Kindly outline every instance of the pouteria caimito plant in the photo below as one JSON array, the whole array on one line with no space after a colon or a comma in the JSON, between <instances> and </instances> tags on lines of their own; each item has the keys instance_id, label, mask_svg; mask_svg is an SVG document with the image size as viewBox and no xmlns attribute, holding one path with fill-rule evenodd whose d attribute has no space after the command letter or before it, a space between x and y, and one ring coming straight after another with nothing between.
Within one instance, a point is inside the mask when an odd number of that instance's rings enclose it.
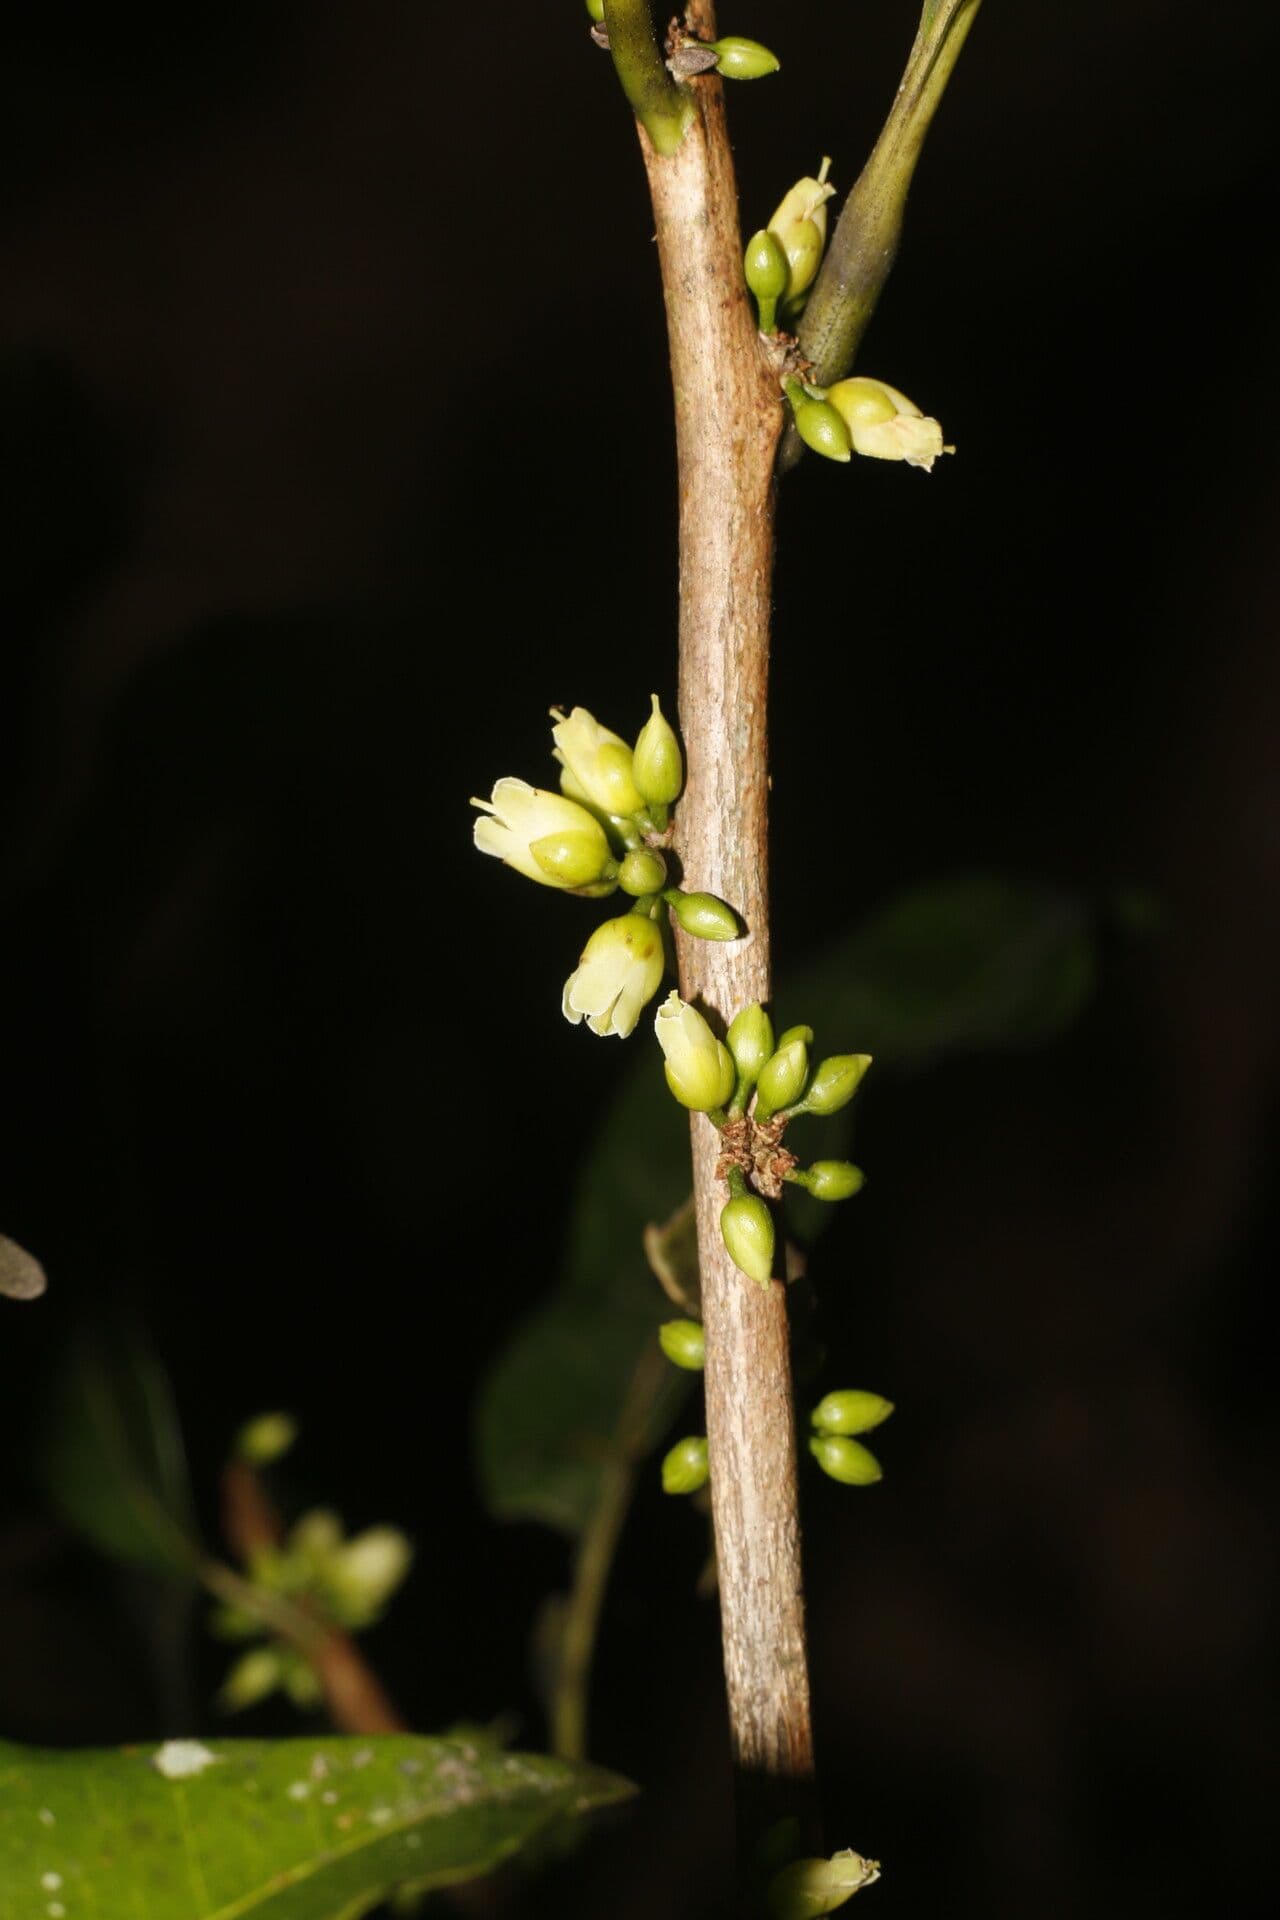
<instances>
[{"instance_id":1,"label":"pouteria caimito plant","mask_svg":"<svg viewBox=\"0 0 1280 1920\"><path fill-rule=\"evenodd\" d=\"M810 1028L774 1033L766 1007L771 994L768 877L768 675L776 484L804 448L844 465L856 455L929 470L945 451L942 428L890 384L851 372L863 331L893 262L915 160L981 0L926 0L906 69L884 129L828 238L831 160L784 192L770 220L743 245L722 83L770 76L781 64L769 48L719 33L711 0L695 0L668 26L647 0L586 0L597 44L607 49L634 115L653 208L668 327L679 464L679 741L657 702L633 749L581 707L554 717L560 794L499 780L475 829L476 844L537 882L596 897L620 888L633 904L593 932L565 989L564 1013L599 1034L629 1035L659 991L667 939L673 934L679 987L659 1004L654 1025L671 1094L690 1111L701 1319L669 1323L662 1344L675 1365L705 1369L706 1433L679 1441L662 1464L667 1491L689 1493L710 1482L729 1717L744 1861L766 1843L775 1913L828 1913L879 1871L856 1854L817 1858L813 1744L797 1499L797 1428L784 1255L772 1208L787 1182L833 1202L857 1192L863 1175L847 1161L797 1162L789 1122L836 1111L852 1098L870 1060L855 1052L809 1063ZM855 1486L879 1478L878 1462L858 1438L892 1411L878 1394L831 1392L816 1407L808 1450L827 1475Z\"/></svg>"}]
</instances>

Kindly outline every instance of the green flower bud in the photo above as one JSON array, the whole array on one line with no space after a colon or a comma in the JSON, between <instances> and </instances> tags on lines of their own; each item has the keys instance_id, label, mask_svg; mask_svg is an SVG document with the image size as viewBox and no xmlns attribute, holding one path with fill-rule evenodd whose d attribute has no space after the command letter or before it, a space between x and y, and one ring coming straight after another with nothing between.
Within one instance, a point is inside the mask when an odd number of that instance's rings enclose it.
<instances>
[{"instance_id":1,"label":"green flower bud","mask_svg":"<svg viewBox=\"0 0 1280 1920\"><path fill-rule=\"evenodd\" d=\"M331 1557L325 1569L324 1588L331 1610L342 1625L358 1629L373 1623L408 1573L414 1555L406 1535L389 1525L370 1528L348 1541Z\"/></svg>"},{"instance_id":2,"label":"green flower bud","mask_svg":"<svg viewBox=\"0 0 1280 1920\"><path fill-rule=\"evenodd\" d=\"M667 874L666 862L660 854L648 848L640 848L625 855L618 868L618 883L624 892L637 898L658 893L665 885Z\"/></svg>"},{"instance_id":3,"label":"green flower bud","mask_svg":"<svg viewBox=\"0 0 1280 1920\"><path fill-rule=\"evenodd\" d=\"M773 1218L764 1200L754 1193L744 1193L730 1199L721 1212L720 1223L723 1240L732 1260L739 1270L765 1288L769 1285L772 1276L775 1248L775 1232Z\"/></svg>"},{"instance_id":4,"label":"green flower bud","mask_svg":"<svg viewBox=\"0 0 1280 1920\"><path fill-rule=\"evenodd\" d=\"M796 427L801 439L816 453L840 463L848 463L851 458L852 441L848 427L839 412L826 401L809 396L798 381L789 378L784 384L791 406Z\"/></svg>"},{"instance_id":5,"label":"green flower bud","mask_svg":"<svg viewBox=\"0 0 1280 1920\"><path fill-rule=\"evenodd\" d=\"M840 1202L858 1193L865 1183L865 1175L861 1169L849 1162L834 1160L821 1160L813 1163L805 1170L796 1169L787 1176L790 1181L803 1187L816 1199L826 1202Z\"/></svg>"},{"instance_id":6,"label":"green flower bud","mask_svg":"<svg viewBox=\"0 0 1280 1920\"><path fill-rule=\"evenodd\" d=\"M320 1508L309 1510L299 1517L289 1534L288 1546L290 1554L304 1560L310 1572L321 1572L343 1544L343 1528L340 1516L328 1509Z\"/></svg>"},{"instance_id":7,"label":"green flower bud","mask_svg":"<svg viewBox=\"0 0 1280 1920\"><path fill-rule=\"evenodd\" d=\"M690 1319L677 1319L662 1324L659 1328L659 1341L663 1352L673 1364L687 1371L701 1372L705 1365L705 1338L702 1324Z\"/></svg>"},{"instance_id":8,"label":"green flower bud","mask_svg":"<svg viewBox=\"0 0 1280 1920\"><path fill-rule=\"evenodd\" d=\"M316 1672L302 1654L291 1650L281 1652L282 1684L292 1704L301 1711L309 1711L320 1705L324 1690Z\"/></svg>"},{"instance_id":9,"label":"green flower bud","mask_svg":"<svg viewBox=\"0 0 1280 1920\"><path fill-rule=\"evenodd\" d=\"M792 1862L773 1878L769 1885L767 1898L771 1920L818 1920L842 1907L855 1893L880 1879L879 1862L866 1859L851 1850L845 1850L828 1859L805 1859Z\"/></svg>"},{"instance_id":10,"label":"green flower bud","mask_svg":"<svg viewBox=\"0 0 1280 1920\"><path fill-rule=\"evenodd\" d=\"M603 0L585 0L587 13L594 22L599 23L603 22Z\"/></svg>"},{"instance_id":11,"label":"green flower bud","mask_svg":"<svg viewBox=\"0 0 1280 1920\"><path fill-rule=\"evenodd\" d=\"M759 332L770 334L776 331L777 306L787 289L790 271L786 253L778 236L766 228L756 232L748 242L744 255L744 275L748 288L757 300Z\"/></svg>"},{"instance_id":12,"label":"green flower bud","mask_svg":"<svg viewBox=\"0 0 1280 1920\"><path fill-rule=\"evenodd\" d=\"M600 837L579 830L550 834L532 842L528 850L542 873L555 884L570 890L577 890L614 877L615 869L607 844L601 854Z\"/></svg>"},{"instance_id":13,"label":"green flower bud","mask_svg":"<svg viewBox=\"0 0 1280 1920\"><path fill-rule=\"evenodd\" d=\"M613 881L601 881L578 887L558 878L540 864L530 849L553 838L573 836L576 844L584 839L595 848L599 872L605 871L611 860L610 846L599 820L580 803L563 795L536 789L521 780L508 777L496 781L489 801L473 797L471 803L486 815L474 823L474 843L481 852L497 857L527 877L542 884L598 895L613 891Z\"/></svg>"},{"instance_id":14,"label":"green flower bud","mask_svg":"<svg viewBox=\"0 0 1280 1920\"><path fill-rule=\"evenodd\" d=\"M872 1430L884 1422L894 1412L894 1404L882 1396L863 1390L842 1390L828 1393L811 1412L812 1424L826 1434L856 1435Z\"/></svg>"},{"instance_id":15,"label":"green flower bud","mask_svg":"<svg viewBox=\"0 0 1280 1920\"><path fill-rule=\"evenodd\" d=\"M776 1050L780 1050L798 1041L804 1043L807 1047L812 1044L814 1037L814 1032L812 1028L806 1025L801 1024L792 1026L781 1033L776 1042Z\"/></svg>"},{"instance_id":16,"label":"green flower bud","mask_svg":"<svg viewBox=\"0 0 1280 1920\"><path fill-rule=\"evenodd\" d=\"M808 1048L804 1034L812 1037L810 1029L791 1030L793 1037L783 1036L776 1050L763 1067L758 1077L755 1116L759 1122L767 1121L780 1108L788 1107L800 1096L808 1071Z\"/></svg>"},{"instance_id":17,"label":"green flower bud","mask_svg":"<svg viewBox=\"0 0 1280 1920\"><path fill-rule=\"evenodd\" d=\"M663 896L682 929L693 936L707 940L726 941L739 938L741 934L740 924L730 908L716 896L705 892L686 892L672 887Z\"/></svg>"},{"instance_id":18,"label":"green flower bud","mask_svg":"<svg viewBox=\"0 0 1280 1920\"><path fill-rule=\"evenodd\" d=\"M806 293L816 276L826 242L827 222L826 202L836 190L826 179L831 160L825 156L818 177L803 177L782 199L768 223L768 229L777 235L787 256L789 268L787 295L796 298Z\"/></svg>"},{"instance_id":19,"label":"green flower bud","mask_svg":"<svg viewBox=\"0 0 1280 1920\"><path fill-rule=\"evenodd\" d=\"M754 1085L763 1067L774 1052L775 1044L771 1020L762 1005L756 1004L741 1010L730 1026L726 1038L737 1067L741 1088L748 1089Z\"/></svg>"},{"instance_id":20,"label":"green flower bud","mask_svg":"<svg viewBox=\"0 0 1280 1920\"><path fill-rule=\"evenodd\" d=\"M274 1647L262 1646L248 1650L235 1661L224 1679L218 1695L218 1704L225 1713L241 1712L265 1699L281 1685L283 1677L281 1657Z\"/></svg>"},{"instance_id":21,"label":"green flower bud","mask_svg":"<svg viewBox=\"0 0 1280 1920\"><path fill-rule=\"evenodd\" d=\"M557 724L551 729L555 745L554 755L589 802L611 816L626 818L644 804L634 778L632 751L620 737L603 727L587 709L576 706L566 718L558 708L550 710Z\"/></svg>"},{"instance_id":22,"label":"green flower bud","mask_svg":"<svg viewBox=\"0 0 1280 1920\"><path fill-rule=\"evenodd\" d=\"M642 1010L657 991L666 968L661 929L643 913L632 912L602 923L588 939L576 971L566 981L562 999L562 1013L575 1026L586 1016L590 1030L599 1035L628 1036L634 1029Z\"/></svg>"},{"instance_id":23,"label":"green flower bud","mask_svg":"<svg viewBox=\"0 0 1280 1920\"><path fill-rule=\"evenodd\" d=\"M709 1479L707 1440L701 1436L687 1436L676 1443L664 1457L661 1468L663 1489L668 1494L690 1494L699 1490Z\"/></svg>"},{"instance_id":24,"label":"green flower bud","mask_svg":"<svg viewBox=\"0 0 1280 1920\"><path fill-rule=\"evenodd\" d=\"M680 744L676 733L662 714L657 694L651 694L652 713L637 737L633 760L633 778L644 800L649 805L671 805L678 797L683 784L684 771Z\"/></svg>"},{"instance_id":25,"label":"green flower bud","mask_svg":"<svg viewBox=\"0 0 1280 1920\"><path fill-rule=\"evenodd\" d=\"M820 1467L829 1477L848 1485L864 1486L874 1484L882 1478L882 1470L874 1455L857 1440L839 1435L820 1434L811 1437L809 1444L810 1451Z\"/></svg>"},{"instance_id":26,"label":"green flower bud","mask_svg":"<svg viewBox=\"0 0 1280 1920\"><path fill-rule=\"evenodd\" d=\"M665 1070L668 1084L677 1101L691 1110L709 1112L724 1106L732 1095L737 1077L732 1056L722 1042L718 1041L703 1017L673 991L657 1012L655 1030L665 1057Z\"/></svg>"},{"instance_id":27,"label":"green flower bud","mask_svg":"<svg viewBox=\"0 0 1280 1920\"><path fill-rule=\"evenodd\" d=\"M849 431L853 449L862 456L903 462L930 471L939 456L955 449L944 445L941 426L936 420L925 416L906 396L882 382L862 375L836 383L827 392L828 403L840 414Z\"/></svg>"},{"instance_id":28,"label":"green flower bud","mask_svg":"<svg viewBox=\"0 0 1280 1920\"><path fill-rule=\"evenodd\" d=\"M726 36L708 44L717 55L717 71L724 77L739 80L753 80L778 71L780 63L775 55L759 42L740 36Z\"/></svg>"},{"instance_id":29,"label":"green flower bud","mask_svg":"<svg viewBox=\"0 0 1280 1920\"><path fill-rule=\"evenodd\" d=\"M826 1117L839 1111L852 1099L873 1059L869 1055L830 1056L819 1064L805 1094L803 1111Z\"/></svg>"},{"instance_id":30,"label":"green flower bud","mask_svg":"<svg viewBox=\"0 0 1280 1920\"><path fill-rule=\"evenodd\" d=\"M245 1424L240 1430L235 1441L235 1453L242 1460L253 1466L261 1467L270 1465L285 1455L296 1441L298 1429L294 1418L285 1412L272 1412L259 1415Z\"/></svg>"}]
</instances>

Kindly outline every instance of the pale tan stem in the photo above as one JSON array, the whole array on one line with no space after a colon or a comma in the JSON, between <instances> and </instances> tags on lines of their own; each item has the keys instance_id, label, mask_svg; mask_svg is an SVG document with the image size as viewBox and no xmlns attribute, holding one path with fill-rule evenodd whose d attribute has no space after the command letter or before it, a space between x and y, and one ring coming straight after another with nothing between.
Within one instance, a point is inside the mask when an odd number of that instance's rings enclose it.
<instances>
[{"instance_id":1,"label":"pale tan stem","mask_svg":"<svg viewBox=\"0 0 1280 1920\"><path fill-rule=\"evenodd\" d=\"M680 506L680 715L687 759L687 787L678 809L678 844L685 884L728 899L746 924L746 938L729 944L679 938L681 992L727 1022L740 1007L770 994L767 862L767 687L774 516L773 467L782 418L778 379L761 345L743 284L736 190L718 79L692 82L699 114L674 155L658 156L642 131L666 302L677 427ZM707 1118L694 1115L692 1139L706 1362L707 1429L732 1750L741 1778L775 1784L755 1802L762 1811L784 1804L783 1782L804 1789L814 1770L797 1507L797 1463L785 1289L778 1281L764 1291L737 1272L724 1249L717 1222L728 1193L715 1176L719 1138ZM714 31L710 6L691 8L692 23Z\"/></svg>"}]
</instances>

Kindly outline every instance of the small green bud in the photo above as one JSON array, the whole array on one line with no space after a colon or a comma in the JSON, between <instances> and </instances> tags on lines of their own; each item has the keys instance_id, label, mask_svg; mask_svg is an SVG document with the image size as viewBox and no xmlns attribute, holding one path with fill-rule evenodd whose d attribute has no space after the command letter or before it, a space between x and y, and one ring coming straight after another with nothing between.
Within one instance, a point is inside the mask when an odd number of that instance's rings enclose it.
<instances>
[{"instance_id":1,"label":"small green bud","mask_svg":"<svg viewBox=\"0 0 1280 1920\"><path fill-rule=\"evenodd\" d=\"M818 177L803 177L787 193L768 222L768 229L777 235L787 256L789 268L787 295L794 299L806 293L816 276L826 242L827 220L826 202L836 191L826 179L831 160L825 156Z\"/></svg>"},{"instance_id":2,"label":"small green bud","mask_svg":"<svg viewBox=\"0 0 1280 1920\"><path fill-rule=\"evenodd\" d=\"M739 80L753 80L778 71L780 63L775 55L759 42L740 36L726 36L707 44L718 55L717 70L723 77Z\"/></svg>"},{"instance_id":3,"label":"small green bud","mask_svg":"<svg viewBox=\"0 0 1280 1920\"><path fill-rule=\"evenodd\" d=\"M599 837L583 832L569 831L550 834L530 843L529 852L540 869L554 884L572 890L589 886L614 875L614 865L607 844L602 850Z\"/></svg>"},{"instance_id":4,"label":"small green bud","mask_svg":"<svg viewBox=\"0 0 1280 1920\"><path fill-rule=\"evenodd\" d=\"M660 854L648 848L639 848L625 855L618 868L618 882L623 891L637 898L658 893L665 885L667 874L666 862Z\"/></svg>"},{"instance_id":5,"label":"small green bud","mask_svg":"<svg viewBox=\"0 0 1280 1920\"><path fill-rule=\"evenodd\" d=\"M940 422L925 416L907 397L885 383L865 376L856 376L837 383L827 391L827 401L844 419L855 451L865 457L904 461L909 465L931 470L939 456L955 449L944 445Z\"/></svg>"},{"instance_id":6,"label":"small green bud","mask_svg":"<svg viewBox=\"0 0 1280 1920\"><path fill-rule=\"evenodd\" d=\"M621 738L601 725L586 708L574 707L567 718L559 709L552 709L554 755L589 802L610 816L625 818L644 805L634 777L632 750Z\"/></svg>"},{"instance_id":7,"label":"small green bud","mask_svg":"<svg viewBox=\"0 0 1280 1920\"><path fill-rule=\"evenodd\" d=\"M341 1624L357 1629L373 1623L406 1576L414 1555L406 1535L391 1526L374 1526L342 1545L325 1567L324 1587L331 1609Z\"/></svg>"},{"instance_id":8,"label":"small green bud","mask_svg":"<svg viewBox=\"0 0 1280 1920\"><path fill-rule=\"evenodd\" d=\"M317 1507L302 1514L289 1532L288 1545L290 1554L304 1560L312 1571L322 1571L343 1543L343 1526L340 1517L331 1510Z\"/></svg>"},{"instance_id":9,"label":"small green bud","mask_svg":"<svg viewBox=\"0 0 1280 1920\"><path fill-rule=\"evenodd\" d=\"M660 987L666 965L661 929L642 913L631 912L605 922L591 934L581 955L579 966L566 982L562 998L562 1011L571 1024L578 1025L585 1016L591 1031L602 1036L615 1034L625 1038L633 1031L644 1008Z\"/></svg>"},{"instance_id":10,"label":"small green bud","mask_svg":"<svg viewBox=\"0 0 1280 1920\"><path fill-rule=\"evenodd\" d=\"M868 1432L883 1423L894 1412L894 1404L883 1396L863 1390L842 1390L829 1393L814 1408L811 1416L812 1424L824 1433L849 1436Z\"/></svg>"},{"instance_id":11,"label":"small green bud","mask_svg":"<svg viewBox=\"0 0 1280 1920\"><path fill-rule=\"evenodd\" d=\"M298 1431L297 1423L290 1414L282 1412L268 1412L253 1418L240 1429L235 1442L235 1453L242 1460L253 1466L261 1467L270 1465L285 1455L295 1443Z\"/></svg>"},{"instance_id":12,"label":"small green bud","mask_svg":"<svg viewBox=\"0 0 1280 1920\"><path fill-rule=\"evenodd\" d=\"M848 1485L864 1486L874 1484L882 1478L882 1470L874 1455L857 1440L843 1436L820 1434L812 1437L809 1443L810 1451L820 1467L829 1477Z\"/></svg>"},{"instance_id":13,"label":"small green bud","mask_svg":"<svg viewBox=\"0 0 1280 1920\"><path fill-rule=\"evenodd\" d=\"M756 1119L763 1123L781 1108L788 1107L800 1097L808 1072L808 1047L802 1034L811 1030L794 1031L794 1038L784 1036L778 1047L762 1069L757 1082Z\"/></svg>"},{"instance_id":14,"label":"small green bud","mask_svg":"<svg viewBox=\"0 0 1280 1920\"><path fill-rule=\"evenodd\" d=\"M727 904L714 895L704 892L684 892L677 888L671 888L663 896L682 929L692 936L707 940L726 941L740 938L741 924Z\"/></svg>"},{"instance_id":15,"label":"small green bud","mask_svg":"<svg viewBox=\"0 0 1280 1920\"><path fill-rule=\"evenodd\" d=\"M757 301L759 330L767 335L776 331L777 306L787 289L790 271L785 250L779 237L767 228L757 231L749 240L744 255L744 275L748 288Z\"/></svg>"},{"instance_id":16,"label":"small green bud","mask_svg":"<svg viewBox=\"0 0 1280 1920\"><path fill-rule=\"evenodd\" d=\"M724 1106L731 1097L737 1077L733 1059L726 1046L715 1037L703 1016L672 992L660 1007L655 1020L655 1030L665 1057L665 1071L669 1087L679 1103L694 1111L711 1112Z\"/></svg>"},{"instance_id":17,"label":"small green bud","mask_svg":"<svg viewBox=\"0 0 1280 1920\"><path fill-rule=\"evenodd\" d=\"M768 1887L768 1907L773 1920L819 1920L843 1906L855 1893L880 1879L879 1862L866 1859L849 1849L826 1859L805 1859L792 1862L773 1878Z\"/></svg>"},{"instance_id":18,"label":"small green bud","mask_svg":"<svg viewBox=\"0 0 1280 1920\"><path fill-rule=\"evenodd\" d=\"M774 1052L775 1044L771 1020L762 1005L757 1004L741 1009L730 1026L726 1038L737 1067L741 1088L748 1089L754 1085L763 1067Z\"/></svg>"},{"instance_id":19,"label":"small green bud","mask_svg":"<svg viewBox=\"0 0 1280 1920\"><path fill-rule=\"evenodd\" d=\"M688 1371L703 1371L705 1364L705 1338L702 1324L690 1319L677 1319L662 1324L659 1328L659 1341L663 1352L674 1365Z\"/></svg>"},{"instance_id":20,"label":"small green bud","mask_svg":"<svg viewBox=\"0 0 1280 1920\"><path fill-rule=\"evenodd\" d=\"M772 1215L764 1200L755 1194L745 1193L729 1199L721 1213L720 1223L723 1240L732 1260L739 1270L765 1288L770 1284L775 1252L775 1231Z\"/></svg>"},{"instance_id":21,"label":"small green bud","mask_svg":"<svg viewBox=\"0 0 1280 1920\"><path fill-rule=\"evenodd\" d=\"M795 1025L781 1032L776 1042L776 1049L779 1050L788 1046L798 1040L804 1043L806 1047L811 1046L814 1038L814 1030L806 1025Z\"/></svg>"},{"instance_id":22,"label":"small green bud","mask_svg":"<svg viewBox=\"0 0 1280 1920\"><path fill-rule=\"evenodd\" d=\"M808 1087L803 1104L804 1111L821 1116L828 1116L840 1110L852 1099L873 1059L868 1054L827 1057L819 1064Z\"/></svg>"},{"instance_id":23,"label":"small green bud","mask_svg":"<svg viewBox=\"0 0 1280 1920\"><path fill-rule=\"evenodd\" d=\"M701 1436L687 1436L676 1443L664 1457L661 1468L663 1489L666 1493L677 1495L694 1493L707 1483L709 1476L707 1440Z\"/></svg>"},{"instance_id":24,"label":"small green bud","mask_svg":"<svg viewBox=\"0 0 1280 1920\"><path fill-rule=\"evenodd\" d=\"M224 1712L232 1713L242 1711L265 1699L281 1685L283 1677L280 1655L274 1647L264 1646L247 1650L230 1668L219 1691L218 1704Z\"/></svg>"},{"instance_id":25,"label":"small green bud","mask_svg":"<svg viewBox=\"0 0 1280 1920\"><path fill-rule=\"evenodd\" d=\"M840 463L850 462L852 455L852 442L849 429L839 412L825 400L811 398L796 379L788 379L784 384L800 438L815 452Z\"/></svg>"},{"instance_id":26,"label":"small green bud","mask_svg":"<svg viewBox=\"0 0 1280 1920\"><path fill-rule=\"evenodd\" d=\"M791 1183L802 1186L816 1199L826 1202L840 1202L857 1194L865 1184L865 1173L849 1161L821 1160L813 1163L806 1169L797 1169L787 1176Z\"/></svg>"},{"instance_id":27,"label":"small green bud","mask_svg":"<svg viewBox=\"0 0 1280 1920\"><path fill-rule=\"evenodd\" d=\"M683 761L678 737L661 712L658 694L651 694L652 713L637 736L632 768L635 784L648 805L670 805L678 798L683 784Z\"/></svg>"},{"instance_id":28,"label":"small green bud","mask_svg":"<svg viewBox=\"0 0 1280 1920\"><path fill-rule=\"evenodd\" d=\"M589 16L594 22L599 23L603 22L603 0L586 0L586 10Z\"/></svg>"},{"instance_id":29,"label":"small green bud","mask_svg":"<svg viewBox=\"0 0 1280 1920\"><path fill-rule=\"evenodd\" d=\"M317 1673L301 1653L289 1650L282 1653L282 1684L292 1704L301 1711L310 1711L320 1704L323 1694L323 1689Z\"/></svg>"}]
</instances>

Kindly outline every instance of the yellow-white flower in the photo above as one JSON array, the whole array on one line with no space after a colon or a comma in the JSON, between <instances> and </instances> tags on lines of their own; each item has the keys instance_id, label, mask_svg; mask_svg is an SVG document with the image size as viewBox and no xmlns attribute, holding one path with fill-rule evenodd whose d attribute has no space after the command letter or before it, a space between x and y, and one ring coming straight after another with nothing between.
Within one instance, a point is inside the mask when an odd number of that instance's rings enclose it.
<instances>
[{"instance_id":1,"label":"yellow-white flower","mask_svg":"<svg viewBox=\"0 0 1280 1920\"><path fill-rule=\"evenodd\" d=\"M736 1077L735 1063L727 1047L718 1040L702 1015L672 991L657 1012L654 1027L665 1057L665 1072L670 1089L680 1103L692 1110L708 1112L725 1105L733 1093Z\"/></svg>"},{"instance_id":2,"label":"yellow-white flower","mask_svg":"<svg viewBox=\"0 0 1280 1920\"><path fill-rule=\"evenodd\" d=\"M627 1036L634 1030L641 1011L660 986L665 966L660 928L644 914L633 913L605 922L590 936L577 969L565 983L562 1006L566 1018L576 1026L585 1017L591 1030L597 1034Z\"/></svg>"},{"instance_id":3,"label":"yellow-white flower","mask_svg":"<svg viewBox=\"0 0 1280 1920\"><path fill-rule=\"evenodd\" d=\"M473 797L471 804L482 810L483 816L474 823L474 843L479 850L500 859L533 881L567 890L595 894L611 892L613 881L603 878L613 859L601 822L583 806L561 794L533 788L522 780L506 777L496 781L489 801Z\"/></svg>"},{"instance_id":4,"label":"yellow-white flower","mask_svg":"<svg viewBox=\"0 0 1280 1920\"><path fill-rule=\"evenodd\" d=\"M824 157L818 177L803 177L787 193L770 218L768 229L780 240L787 257L789 273L787 294L792 300L807 292L816 276L826 242L827 224L826 202L834 195L835 187L826 180L831 159Z\"/></svg>"},{"instance_id":5,"label":"yellow-white flower","mask_svg":"<svg viewBox=\"0 0 1280 1920\"><path fill-rule=\"evenodd\" d=\"M586 708L574 707L567 719L559 709L550 710L557 723L552 730L555 746L554 756L562 766L562 783L567 793L610 815L624 817L640 809L644 802L634 780L632 750L621 738L601 725Z\"/></svg>"},{"instance_id":6,"label":"yellow-white flower","mask_svg":"<svg viewBox=\"0 0 1280 1920\"><path fill-rule=\"evenodd\" d=\"M905 395L875 378L856 376L837 383L827 390L826 398L847 424L855 452L866 457L902 461L929 471L939 456L955 449L944 445L940 422L924 415Z\"/></svg>"}]
</instances>

